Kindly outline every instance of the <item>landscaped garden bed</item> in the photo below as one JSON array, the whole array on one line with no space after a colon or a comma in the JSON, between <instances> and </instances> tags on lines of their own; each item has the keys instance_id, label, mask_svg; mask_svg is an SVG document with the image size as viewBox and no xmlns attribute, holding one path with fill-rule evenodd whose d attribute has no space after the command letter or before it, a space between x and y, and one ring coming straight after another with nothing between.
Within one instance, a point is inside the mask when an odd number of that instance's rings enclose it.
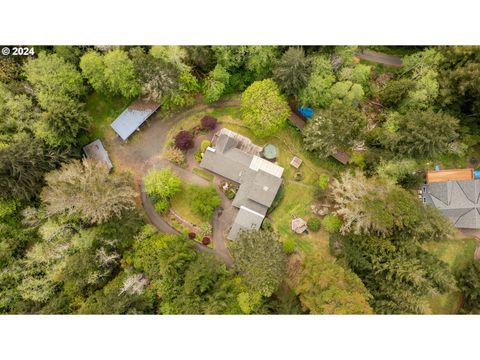
<instances>
[{"instance_id":1,"label":"landscaped garden bed","mask_svg":"<svg viewBox=\"0 0 480 360\"><path fill-rule=\"evenodd\" d=\"M211 239L213 235L213 230L211 224L213 213L216 207L220 205L221 201L216 189L212 186L201 186L189 183L183 180L174 172L170 169L166 168L161 168L163 169L150 171L144 179L146 192L152 201L157 212L161 214L164 218L171 226L190 238L200 243L207 243L206 246L213 247L213 242L208 242L206 238Z\"/></svg>"}]
</instances>

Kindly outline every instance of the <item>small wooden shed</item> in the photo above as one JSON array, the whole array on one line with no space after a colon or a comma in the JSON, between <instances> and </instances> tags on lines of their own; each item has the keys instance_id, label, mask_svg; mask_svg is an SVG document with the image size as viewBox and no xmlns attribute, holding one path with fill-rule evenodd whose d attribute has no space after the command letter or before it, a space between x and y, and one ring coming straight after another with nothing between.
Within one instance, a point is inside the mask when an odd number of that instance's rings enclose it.
<instances>
[{"instance_id":1,"label":"small wooden shed","mask_svg":"<svg viewBox=\"0 0 480 360\"><path fill-rule=\"evenodd\" d=\"M292 220L291 224L291 228L295 233L300 234L304 233L307 229L307 222L301 218L296 218Z\"/></svg>"}]
</instances>

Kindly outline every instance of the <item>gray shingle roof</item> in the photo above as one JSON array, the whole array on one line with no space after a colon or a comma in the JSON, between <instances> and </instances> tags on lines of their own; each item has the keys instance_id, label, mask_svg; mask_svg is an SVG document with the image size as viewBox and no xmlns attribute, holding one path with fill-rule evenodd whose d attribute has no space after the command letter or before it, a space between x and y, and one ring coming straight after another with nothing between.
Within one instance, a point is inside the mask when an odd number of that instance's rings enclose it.
<instances>
[{"instance_id":1,"label":"gray shingle roof","mask_svg":"<svg viewBox=\"0 0 480 360\"><path fill-rule=\"evenodd\" d=\"M266 160L259 158L256 154L258 147L248 139L224 128L214 136L215 142L213 142L216 148L208 147L199 166L240 184L232 205L240 209L228 235L229 239L234 240L241 229L259 228L281 185L283 168Z\"/></svg>"},{"instance_id":2,"label":"gray shingle roof","mask_svg":"<svg viewBox=\"0 0 480 360\"><path fill-rule=\"evenodd\" d=\"M239 211L227 237L230 240L235 240L240 230L259 230L265 216L256 212L243 206L242 206Z\"/></svg>"},{"instance_id":3,"label":"gray shingle roof","mask_svg":"<svg viewBox=\"0 0 480 360\"><path fill-rule=\"evenodd\" d=\"M144 121L149 117L158 109L160 105L156 103L139 99L135 101L117 117L117 119L112 122L111 126L114 130L124 141L143 124Z\"/></svg>"},{"instance_id":4,"label":"gray shingle roof","mask_svg":"<svg viewBox=\"0 0 480 360\"><path fill-rule=\"evenodd\" d=\"M424 185L423 196L424 202L429 205L434 206L442 212L446 217L450 219L455 226L459 228L471 228L476 229L480 228L480 204L479 200L480 188L480 180L457 180L459 181L435 182Z\"/></svg>"},{"instance_id":5,"label":"gray shingle roof","mask_svg":"<svg viewBox=\"0 0 480 360\"><path fill-rule=\"evenodd\" d=\"M261 170L259 170L255 176L252 185L250 189L249 198L256 201L261 204L270 207L275 197L282 182L281 178L276 177Z\"/></svg>"}]
</instances>

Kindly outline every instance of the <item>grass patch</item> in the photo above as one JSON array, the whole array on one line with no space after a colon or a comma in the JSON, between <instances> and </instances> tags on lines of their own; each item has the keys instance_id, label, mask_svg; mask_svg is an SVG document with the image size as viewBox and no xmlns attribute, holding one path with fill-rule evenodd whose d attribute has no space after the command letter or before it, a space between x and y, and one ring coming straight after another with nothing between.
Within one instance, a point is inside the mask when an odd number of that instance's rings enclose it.
<instances>
[{"instance_id":1,"label":"grass patch","mask_svg":"<svg viewBox=\"0 0 480 360\"><path fill-rule=\"evenodd\" d=\"M440 242L430 242L423 245L423 248L448 264L452 272L455 274L460 270L469 264L472 260L476 245L476 241L473 239L466 238L468 239L453 239ZM433 314L452 314L456 312L460 303L461 297L461 292L457 290L445 294L432 296L429 300L432 315Z\"/></svg>"},{"instance_id":2,"label":"grass patch","mask_svg":"<svg viewBox=\"0 0 480 360\"><path fill-rule=\"evenodd\" d=\"M241 114L241 109L238 107L220 107L212 110L209 114L210 115L214 117L229 116L233 117L234 118L240 118Z\"/></svg>"},{"instance_id":3,"label":"grass patch","mask_svg":"<svg viewBox=\"0 0 480 360\"><path fill-rule=\"evenodd\" d=\"M165 151L171 143L178 132L182 130L191 131L197 126L200 126L200 122L201 118L207 114L207 111L199 111L193 115L186 117L172 126L167 135L166 139L162 153L166 152Z\"/></svg>"},{"instance_id":4,"label":"grass patch","mask_svg":"<svg viewBox=\"0 0 480 360\"><path fill-rule=\"evenodd\" d=\"M171 202L171 207L177 214L191 223L198 226L205 222L202 217L192 211L190 203L190 193L194 185L184 182L183 181L181 191L175 195Z\"/></svg>"},{"instance_id":5,"label":"grass patch","mask_svg":"<svg viewBox=\"0 0 480 360\"><path fill-rule=\"evenodd\" d=\"M131 100L121 97L117 97L96 93L91 94L86 101L86 110L92 119L92 123L88 133L83 135L80 139L80 143L82 146L96 139L103 138L106 134L107 131L113 131L110 127L110 125L123 111L126 107L130 104Z\"/></svg>"},{"instance_id":6,"label":"grass patch","mask_svg":"<svg viewBox=\"0 0 480 360\"><path fill-rule=\"evenodd\" d=\"M214 177L214 175L207 171L201 168L194 168L193 167L192 172L206 180L210 182L213 181Z\"/></svg>"}]
</instances>

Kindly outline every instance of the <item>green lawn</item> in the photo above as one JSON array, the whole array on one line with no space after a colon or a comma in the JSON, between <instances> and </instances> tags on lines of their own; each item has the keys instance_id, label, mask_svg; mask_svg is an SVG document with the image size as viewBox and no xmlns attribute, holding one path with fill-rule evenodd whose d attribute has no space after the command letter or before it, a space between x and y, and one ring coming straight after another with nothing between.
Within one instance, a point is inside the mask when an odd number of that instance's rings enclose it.
<instances>
[{"instance_id":1,"label":"green lawn","mask_svg":"<svg viewBox=\"0 0 480 360\"><path fill-rule=\"evenodd\" d=\"M451 270L455 273L472 261L476 245L476 241L473 239L452 239L447 241L437 242L431 242L424 244L423 248L436 256L440 259L444 261L449 265ZM441 295L434 295L429 301L432 314L452 314L457 311L460 301L460 291L454 291L449 293Z\"/></svg>"},{"instance_id":2,"label":"green lawn","mask_svg":"<svg viewBox=\"0 0 480 360\"><path fill-rule=\"evenodd\" d=\"M202 217L193 212L191 208L190 202L190 198L189 194L193 185L185 182L183 182L181 191L177 193L171 201L171 207L178 215L192 223L192 224L200 226L201 224L205 222Z\"/></svg>"},{"instance_id":3,"label":"green lawn","mask_svg":"<svg viewBox=\"0 0 480 360\"><path fill-rule=\"evenodd\" d=\"M211 182L214 178L214 175L211 173L201 168L193 168L192 171L194 173L206 180Z\"/></svg>"},{"instance_id":4,"label":"green lawn","mask_svg":"<svg viewBox=\"0 0 480 360\"><path fill-rule=\"evenodd\" d=\"M229 116L233 117L234 118L240 118L241 114L241 109L238 107L222 107L218 108L215 108L208 114L214 117Z\"/></svg>"},{"instance_id":5,"label":"green lawn","mask_svg":"<svg viewBox=\"0 0 480 360\"><path fill-rule=\"evenodd\" d=\"M116 97L109 95L105 95L97 93L94 93L88 97L86 104L86 110L92 120L92 124L89 133L82 136L79 144L84 145L98 138L102 138L106 135L106 131L110 129L110 125L126 107L130 104L131 100L120 97Z\"/></svg>"},{"instance_id":6,"label":"green lawn","mask_svg":"<svg viewBox=\"0 0 480 360\"><path fill-rule=\"evenodd\" d=\"M297 249L306 253L312 252L314 248L329 258L329 235L323 231L300 235L291 232L291 214L306 220L311 216L310 206L313 199L314 185L318 179L319 174L324 173L331 175L348 168L332 159L321 160L303 148L301 133L295 127L287 126L274 136L269 138L258 138L237 119L230 115L220 116L216 114L226 128L248 137L256 144L262 146L268 143L272 143L277 147L278 153L277 163L284 168L284 196L277 208L273 210L269 217L272 221L274 227L278 232L282 241L290 238L297 244ZM289 165L294 155L302 159L303 163L298 170ZM302 172L304 179L298 183L294 179L294 174L298 171ZM228 113L235 113L232 109Z\"/></svg>"}]
</instances>

